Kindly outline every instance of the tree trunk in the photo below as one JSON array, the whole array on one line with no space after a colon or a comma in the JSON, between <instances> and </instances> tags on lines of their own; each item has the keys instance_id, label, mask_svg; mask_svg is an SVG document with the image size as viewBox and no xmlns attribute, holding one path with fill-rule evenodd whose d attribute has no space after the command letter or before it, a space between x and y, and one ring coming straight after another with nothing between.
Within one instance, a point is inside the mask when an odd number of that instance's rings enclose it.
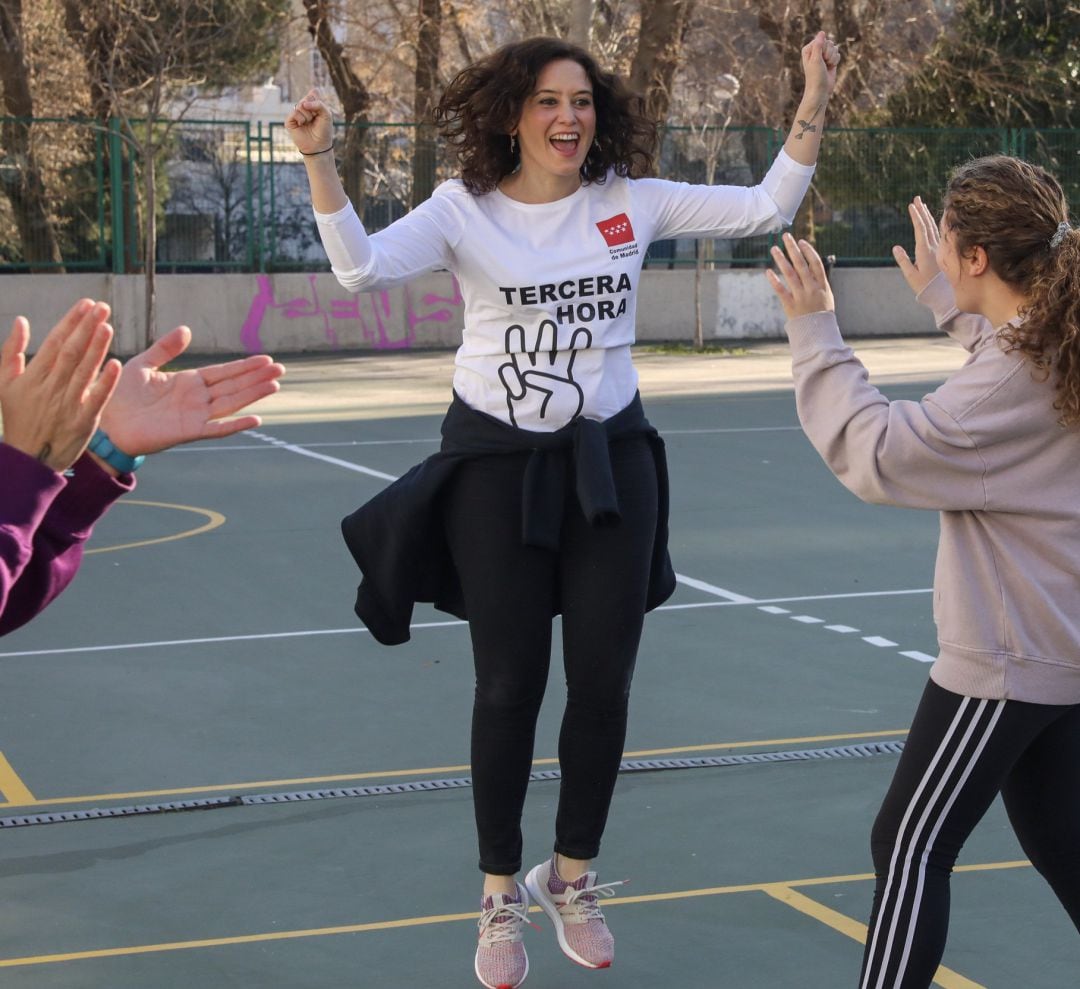
<instances>
[{"instance_id":1,"label":"tree trunk","mask_svg":"<svg viewBox=\"0 0 1080 989\"><path fill-rule=\"evenodd\" d=\"M54 228L48 214L44 182L33 151L32 130L33 104L28 82L30 70L26 64L22 32L22 0L0 0L0 86L3 92L4 113L13 117L26 119L5 122L2 129L3 155L0 159L6 167L0 169L0 181L11 204L25 260L31 263L31 271L56 270L62 259ZM33 262L47 262L49 267L35 267Z\"/></svg>"},{"instance_id":2,"label":"tree trunk","mask_svg":"<svg viewBox=\"0 0 1080 989\"><path fill-rule=\"evenodd\" d=\"M569 29L567 39L572 42L587 50L591 49L592 41L592 23L596 0L572 0L571 4Z\"/></svg>"},{"instance_id":3,"label":"tree trunk","mask_svg":"<svg viewBox=\"0 0 1080 989\"><path fill-rule=\"evenodd\" d=\"M345 115L346 131L345 148L341 156L343 185L357 212L363 216L364 180L364 147L366 135L367 111L371 101L367 87L354 71L341 44L334 37L329 20L331 4L328 0L303 0L308 22L308 29L322 58L326 64L336 93L341 103Z\"/></svg>"},{"instance_id":4,"label":"tree trunk","mask_svg":"<svg viewBox=\"0 0 1080 989\"><path fill-rule=\"evenodd\" d=\"M111 10L101 6L90 10L79 0L63 0L65 31L81 51L87 67L92 116L105 134L109 131L110 119L115 117L119 108L114 105L114 94L107 83L108 69L116 46L117 26ZM134 168L133 157L126 141L120 145L119 161L116 166L120 181L116 184L106 179L106 216L120 215L123 230L113 232L110 249L113 253L113 271L119 273L127 271L132 249L139 239L138 197L134 190ZM109 178L113 173L113 147L107 139L102 146L103 174ZM113 210L112 196L120 198L119 209ZM122 256L116 257L119 244L126 245L122 250Z\"/></svg>"},{"instance_id":5,"label":"tree trunk","mask_svg":"<svg viewBox=\"0 0 1080 989\"><path fill-rule=\"evenodd\" d=\"M146 136L142 148L144 179L144 207L146 215L146 224L144 238L144 327L142 349L148 348L153 341L156 318L156 153L154 138L154 129L158 99L154 99L150 114L145 124Z\"/></svg>"},{"instance_id":6,"label":"tree trunk","mask_svg":"<svg viewBox=\"0 0 1080 989\"><path fill-rule=\"evenodd\" d=\"M430 197L434 189L436 168L435 130L432 119L439 74L441 23L441 0L418 0L418 18L419 24L415 72L414 115L416 127L412 166L412 185L411 204L413 208Z\"/></svg>"},{"instance_id":7,"label":"tree trunk","mask_svg":"<svg viewBox=\"0 0 1080 989\"><path fill-rule=\"evenodd\" d=\"M695 0L642 0L638 45L629 74L631 87L645 98L646 114L662 126L666 122L671 100L671 89L680 60L684 37L694 9Z\"/></svg>"}]
</instances>

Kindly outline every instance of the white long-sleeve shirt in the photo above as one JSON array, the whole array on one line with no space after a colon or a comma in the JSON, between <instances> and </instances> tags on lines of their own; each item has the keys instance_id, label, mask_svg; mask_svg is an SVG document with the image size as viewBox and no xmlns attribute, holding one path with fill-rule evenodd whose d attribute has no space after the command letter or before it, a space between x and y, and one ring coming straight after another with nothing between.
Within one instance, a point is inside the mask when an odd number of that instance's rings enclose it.
<instances>
[{"instance_id":1,"label":"white long-sleeve shirt","mask_svg":"<svg viewBox=\"0 0 1080 989\"><path fill-rule=\"evenodd\" d=\"M638 388L630 348L635 339L636 294L646 250L652 241L681 237L743 237L775 231L792 220L808 186L815 167L798 164L782 150L761 184L753 187L692 185L656 179L626 179L609 172L606 182L585 184L565 199L543 204L523 204L497 191L473 196L458 179L441 184L428 200L382 231L368 236L351 204L334 214L316 214L320 234L337 279L350 291L372 291L400 283L430 270L447 269L457 277L465 304L462 343L457 352L454 389L468 405L521 428L552 432L579 415L602 421L627 406Z\"/></svg>"}]
</instances>

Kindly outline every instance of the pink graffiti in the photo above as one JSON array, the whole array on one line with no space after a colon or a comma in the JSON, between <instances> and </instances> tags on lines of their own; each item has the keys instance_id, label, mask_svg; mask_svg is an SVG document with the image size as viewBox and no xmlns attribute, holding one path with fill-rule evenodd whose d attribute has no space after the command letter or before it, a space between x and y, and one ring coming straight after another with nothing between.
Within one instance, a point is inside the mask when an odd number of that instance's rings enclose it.
<instances>
[{"instance_id":1,"label":"pink graffiti","mask_svg":"<svg viewBox=\"0 0 1080 989\"><path fill-rule=\"evenodd\" d=\"M316 319L321 322L323 336L335 350L348 345L350 324L359 328L361 341L378 350L397 350L410 348L416 340L416 327L427 322L445 323L454 318L456 309L464 303L457 280L451 276L452 292L448 297L429 292L421 296L420 303L425 311L418 311L414 303L414 293L406 284L402 291L405 307L406 335L395 339L388 328L395 322L392 296L387 290L350 296L343 299L331 299L324 306L319 297L316 283L319 276L310 273L307 277L310 295L284 300L275 299L271 277L267 275L257 275L258 288L241 329L241 344L246 352L259 353L266 349L261 337L262 324L269 310L277 311L286 319ZM342 345L339 328L346 337L346 343Z\"/></svg>"}]
</instances>

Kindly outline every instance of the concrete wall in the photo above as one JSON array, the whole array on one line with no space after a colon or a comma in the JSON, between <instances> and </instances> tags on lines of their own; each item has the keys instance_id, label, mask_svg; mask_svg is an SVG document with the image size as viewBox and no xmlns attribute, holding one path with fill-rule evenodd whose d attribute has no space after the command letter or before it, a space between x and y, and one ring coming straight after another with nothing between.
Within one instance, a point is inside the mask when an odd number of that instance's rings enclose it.
<instances>
[{"instance_id":1,"label":"concrete wall","mask_svg":"<svg viewBox=\"0 0 1080 989\"><path fill-rule=\"evenodd\" d=\"M230 354L267 351L276 355L301 352L451 348L458 344L462 322L462 305L455 281L446 273L431 274L390 290L353 296L339 286L331 274L160 275L157 279L158 328L162 332L184 322L193 330L192 354ZM114 310L115 352L126 357L143 348L143 280L140 276L76 275L5 275L0 278L0 330L4 336L15 314L29 315L36 341L77 298L87 296L109 302ZM935 327L927 311L916 304L896 268L836 269L832 277L841 329L849 336L884 336L932 333ZM783 313L761 270L703 272L700 289L703 330L706 340L776 339L783 337ZM695 323L695 272L680 270L645 270L638 297L638 339L644 341L692 341Z\"/></svg>"}]
</instances>

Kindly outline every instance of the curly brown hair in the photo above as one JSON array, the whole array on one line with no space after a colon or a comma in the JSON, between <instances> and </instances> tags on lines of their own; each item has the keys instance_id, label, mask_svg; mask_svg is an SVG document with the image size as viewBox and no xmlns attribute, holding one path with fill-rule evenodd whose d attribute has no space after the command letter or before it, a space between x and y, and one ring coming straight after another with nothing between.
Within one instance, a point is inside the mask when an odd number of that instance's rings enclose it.
<instances>
[{"instance_id":1,"label":"curly brown hair","mask_svg":"<svg viewBox=\"0 0 1080 989\"><path fill-rule=\"evenodd\" d=\"M500 180L517 168L520 154L512 150L509 135L519 121L525 101L535 89L539 73L552 61L567 59L579 63L585 71L592 87L596 119L596 137L581 169L582 181L602 183L611 168L620 176L640 177L650 172L657 135L656 123L644 116L644 100L631 92L619 76L602 70L590 53L566 41L548 37L536 37L506 45L466 68L451 81L434 111L435 123L459 159L462 182L470 192L478 196L494 190Z\"/></svg>"},{"instance_id":2,"label":"curly brown hair","mask_svg":"<svg viewBox=\"0 0 1080 989\"><path fill-rule=\"evenodd\" d=\"M977 245L985 249L990 267L1002 280L1021 291L1027 300L1019 309L1022 322L1003 328L998 335L1010 351L1020 351L1047 377L1054 372L1056 391L1054 408L1060 412L1059 422L1064 426L1080 425L1080 232L1069 225L1067 200L1058 181L1044 168L1011 156L993 155L966 162L953 171L943 200L944 224L953 232L959 254L968 258Z\"/></svg>"}]
</instances>

